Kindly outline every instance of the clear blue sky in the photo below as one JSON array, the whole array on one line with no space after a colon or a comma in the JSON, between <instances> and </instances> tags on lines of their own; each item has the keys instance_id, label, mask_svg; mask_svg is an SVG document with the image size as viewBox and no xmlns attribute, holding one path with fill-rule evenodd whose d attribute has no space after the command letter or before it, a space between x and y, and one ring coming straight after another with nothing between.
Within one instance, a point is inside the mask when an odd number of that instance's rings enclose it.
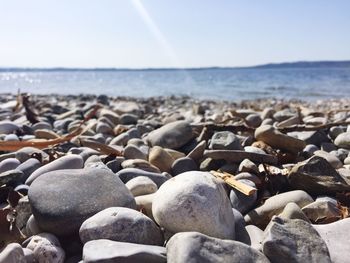
<instances>
[{"instance_id":1,"label":"clear blue sky","mask_svg":"<svg viewBox=\"0 0 350 263\"><path fill-rule=\"evenodd\" d=\"M161 67L246 66L274 62L309 60L350 60L350 0L239 0L106 0L0 0L0 66L41 67L126 67L130 68Z\"/></svg>"}]
</instances>

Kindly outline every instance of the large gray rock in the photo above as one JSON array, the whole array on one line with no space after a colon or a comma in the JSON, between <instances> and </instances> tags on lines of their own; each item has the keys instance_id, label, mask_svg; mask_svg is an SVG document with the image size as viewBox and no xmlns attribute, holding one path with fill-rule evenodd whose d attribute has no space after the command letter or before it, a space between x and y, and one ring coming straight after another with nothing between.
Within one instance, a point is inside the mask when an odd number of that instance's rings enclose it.
<instances>
[{"instance_id":1,"label":"large gray rock","mask_svg":"<svg viewBox=\"0 0 350 263\"><path fill-rule=\"evenodd\" d=\"M350 149L350 132L344 132L346 133L342 133L337 136L334 141L334 144L339 147L343 148Z\"/></svg>"},{"instance_id":2,"label":"large gray rock","mask_svg":"<svg viewBox=\"0 0 350 263\"><path fill-rule=\"evenodd\" d=\"M193 137L192 129L188 122L184 121L176 121L167 124L158 129L155 130L149 133L147 137L148 142L153 146L157 145L165 148L175 149L179 148L189 142Z\"/></svg>"},{"instance_id":3,"label":"large gray rock","mask_svg":"<svg viewBox=\"0 0 350 263\"><path fill-rule=\"evenodd\" d=\"M66 169L78 169L83 168L84 163L83 158L79 155L71 154L73 155L70 155L64 156L49 163L39 168L32 173L26 181L25 184L29 185L36 179L43 174L52 171Z\"/></svg>"},{"instance_id":4,"label":"large gray rock","mask_svg":"<svg viewBox=\"0 0 350 263\"><path fill-rule=\"evenodd\" d=\"M345 263L349 262L350 254L350 243L349 234L348 230L350 229L350 218L346 218L329 224L319 225L313 225L313 226L322 238L326 243L330 254L331 259L333 263Z\"/></svg>"},{"instance_id":5,"label":"large gray rock","mask_svg":"<svg viewBox=\"0 0 350 263\"><path fill-rule=\"evenodd\" d=\"M300 190L293 191L287 192L273 196L267 199L263 205L252 210L244 217L247 224L253 224L264 229L274 215L277 215L282 212L285 207L288 203L292 202L296 203L300 207L302 207L313 202L312 197L305 192Z\"/></svg>"},{"instance_id":6,"label":"large gray rock","mask_svg":"<svg viewBox=\"0 0 350 263\"><path fill-rule=\"evenodd\" d=\"M23 172L23 179L22 177L23 182L36 170L40 167L41 167L41 164L39 160L35 158L30 158L21 164L15 169Z\"/></svg>"},{"instance_id":7,"label":"large gray rock","mask_svg":"<svg viewBox=\"0 0 350 263\"><path fill-rule=\"evenodd\" d=\"M158 226L148 217L137 211L129 208L119 207L110 207L98 213L84 221L80 228L79 233L81 239L83 243L93 240L102 239L107 239L115 241L152 245L163 245L163 240L162 233Z\"/></svg>"},{"instance_id":8,"label":"large gray rock","mask_svg":"<svg viewBox=\"0 0 350 263\"><path fill-rule=\"evenodd\" d=\"M83 262L86 263L153 263L166 263L166 250L164 247L148 245L137 244L122 242L113 241L105 239L100 239L87 242L84 246L83 251Z\"/></svg>"},{"instance_id":9,"label":"large gray rock","mask_svg":"<svg viewBox=\"0 0 350 263\"><path fill-rule=\"evenodd\" d=\"M286 220L275 216L265 230L265 237L263 243L263 253L269 258L272 263L277 262L293 263L296 262L331 262L328 250L326 244L319 235L312 225L302 220L298 219Z\"/></svg>"},{"instance_id":10,"label":"large gray rock","mask_svg":"<svg viewBox=\"0 0 350 263\"><path fill-rule=\"evenodd\" d=\"M324 158L318 156L314 156L309 159L305 161L298 163L293 167L288 176L288 180L291 186L295 189L299 189L307 191L308 193L317 195L324 194L333 194L340 191L350 191L350 186Z\"/></svg>"},{"instance_id":11,"label":"large gray rock","mask_svg":"<svg viewBox=\"0 0 350 263\"><path fill-rule=\"evenodd\" d=\"M214 149L237 150L241 150L243 149L240 142L239 138L233 133L228 131L224 131L220 132L217 132L212 136L211 141L209 147L209 149Z\"/></svg>"},{"instance_id":12,"label":"large gray rock","mask_svg":"<svg viewBox=\"0 0 350 263\"><path fill-rule=\"evenodd\" d=\"M170 178L169 177L163 174L159 173L150 172L135 168L127 168L120 170L117 174L117 176L125 183L126 183L132 179L140 176L144 176L149 178L150 179L159 187L166 181Z\"/></svg>"},{"instance_id":13,"label":"large gray rock","mask_svg":"<svg viewBox=\"0 0 350 263\"><path fill-rule=\"evenodd\" d=\"M241 242L230 240L224 240L207 236L197 232L182 232L174 235L167 244L167 263L185 263L189 262L194 263L208 263L229 262L236 263L243 262L247 263L264 262L269 263L269 260L260 252Z\"/></svg>"},{"instance_id":14,"label":"large gray rock","mask_svg":"<svg viewBox=\"0 0 350 263\"><path fill-rule=\"evenodd\" d=\"M152 208L153 215L157 223L169 231L174 233L186 231L196 231L214 237L229 239L234 239L235 230L234 227L234 216L231 209L230 201L222 184L208 172L187 172L176 176L163 184L155 194L153 201Z\"/></svg>"},{"instance_id":15,"label":"large gray rock","mask_svg":"<svg viewBox=\"0 0 350 263\"><path fill-rule=\"evenodd\" d=\"M91 169L81 169L59 170L43 174L37 179L33 183L30 187L28 196L32 207L33 214L40 228L46 231L60 236L77 233L80 226L85 220L100 211L106 208L116 206L136 208L135 200L130 192L115 174L106 170L89 168Z\"/></svg>"}]
</instances>

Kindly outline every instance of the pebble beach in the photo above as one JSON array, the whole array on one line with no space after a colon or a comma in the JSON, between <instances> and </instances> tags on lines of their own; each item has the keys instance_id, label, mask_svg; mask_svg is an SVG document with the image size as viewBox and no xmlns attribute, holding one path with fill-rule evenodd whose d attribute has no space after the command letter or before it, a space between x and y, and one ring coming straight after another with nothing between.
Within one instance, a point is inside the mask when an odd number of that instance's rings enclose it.
<instances>
[{"instance_id":1,"label":"pebble beach","mask_svg":"<svg viewBox=\"0 0 350 263\"><path fill-rule=\"evenodd\" d=\"M39 95L0 93L0 262L13 263L140 262L144 263L259 262L349 262L350 254L350 142L350 98L311 101L272 99L262 99L239 101L199 100L189 97L156 97L152 98L112 97L101 95Z\"/></svg>"}]
</instances>

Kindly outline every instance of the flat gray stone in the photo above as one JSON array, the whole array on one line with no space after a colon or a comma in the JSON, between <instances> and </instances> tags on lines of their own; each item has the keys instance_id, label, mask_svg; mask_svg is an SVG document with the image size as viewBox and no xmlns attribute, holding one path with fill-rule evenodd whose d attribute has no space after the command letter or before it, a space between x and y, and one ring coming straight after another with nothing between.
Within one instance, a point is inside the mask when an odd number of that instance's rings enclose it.
<instances>
[{"instance_id":1,"label":"flat gray stone","mask_svg":"<svg viewBox=\"0 0 350 263\"><path fill-rule=\"evenodd\" d=\"M0 121L0 134L10 134L19 129L21 128L16 124L14 122L8 121L4 120L6 121Z\"/></svg>"},{"instance_id":2,"label":"flat gray stone","mask_svg":"<svg viewBox=\"0 0 350 263\"><path fill-rule=\"evenodd\" d=\"M335 192L346 191L350 191L350 186L324 158L318 156L314 156L309 159L298 163L293 167L288 176L288 180L290 185L295 189L300 189L308 192L308 193L317 195L324 194L334 194Z\"/></svg>"},{"instance_id":3,"label":"flat gray stone","mask_svg":"<svg viewBox=\"0 0 350 263\"><path fill-rule=\"evenodd\" d=\"M111 207L101 211L84 221L80 228L79 233L81 239L83 243L93 240L102 239L107 239L115 241L151 245L163 245L164 240L160 229L151 219L139 212L130 208L118 207Z\"/></svg>"},{"instance_id":4,"label":"flat gray stone","mask_svg":"<svg viewBox=\"0 0 350 263\"><path fill-rule=\"evenodd\" d=\"M187 262L196 263L223 263L227 262L238 263L242 262L249 263L262 262L269 263L269 260L260 252L241 242L230 240L224 240L207 236L197 232L181 232L183 233L178 233L171 237L166 247L167 249L167 263L189 263Z\"/></svg>"},{"instance_id":5,"label":"flat gray stone","mask_svg":"<svg viewBox=\"0 0 350 263\"><path fill-rule=\"evenodd\" d=\"M265 237L263 243L263 252L270 260L273 263L286 262L284 263L295 262L319 262L326 263L331 262L328 249L325 242L311 225L303 220L296 219L286 220L276 216L271 221L265 230Z\"/></svg>"},{"instance_id":6,"label":"flat gray stone","mask_svg":"<svg viewBox=\"0 0 350 263\"><path fill-rule=\"evenodd\" d=\"M30 185L28 196L32 207L33 214L40 228L48 232L61 236L76 233L83 222L88 218L105 208L119 206L123 207L136 208L135 200L130 192L115 174L110 171L90 168L91 169L81 169L59 170L43 174Z\"/></svg>"},{"instance_id":7,"label":"flat gray stone","mask_svg":"<svg viewBox=\"0 0 350 263\"><path fill-rule=\"evenodd\" d=\"M137 244L122 242L113 241L105 239L100 239L87 242L84 246L83 251L83 262L86 263L149 263L167 263L166 254L166 250L164 247L147 245Z\"/></svg>"},{"instance_id":8,"label":"flat gray stone","mask_svg":"<svg viewBox=\"0 0 350 263\"><path fill-rule=\"evenodd\" d=\"M167 124L158 129L155 130L149 133L147 137L148 142L153 146L160 146L164 148L176 149L181 147L190 141L193 137L192 129L188 122L184 121L176 121Z\"/></svg>"},{"instance_id":9,"label":"flat gray stone","mask_svg":"<svg viewBox=\"0 0 350 263\"><path fill-rule=\"evenodd\" d=\"M188 157L183 157L181 158L177 158L179 159L175 160L171 167L172 175L175 175L173 176L189 171L193 171L198 170L198 166L193 159L192 159Z\"/></svg>"},{"instance_id":10,"label":"flat gray stone","mask_svg":"<svg viewBox=\"0 0 350 263\"><path fill-rule=\"evenodd\" d=\"M169 231L174 233L186 231L197 231L215 237L227 239L234 239L235 230L234 227L234 216L231 209L230 201L222 184L214 177L210 173L193 171L180 174L164 183L155 194L153 201L152 208L153 215L157 223L162 227Z\"/></svg>"},{"instance_id":11,"label":"flat gray stone","mask_svg":"<svg viewBox=\"0 0 350 263\"><path fill-rule=\"evenodd\" d=\"M232 207L236 209L241 213L244 214L251 210L254 206L257 199L257 191L252 195L248 196L233 188L230 192L230 199ZM256 188L255 183L249 180L243 179L244 180L239 180L240 182L245 184L254 188Z\"/></svg>"},{"instance_id":12,"label":"flat gray stone","mask_svg":"<svg viewBox=\"0 0 350 263\"><path fill-rule=\"evenodd\" d=\"M19 166L15 169L23 172L23 176L22 180L23 184L31 174L36 170L42 166L42 165L38 159L34 158L31 158L27 160L19 165Z\"/></svg>"},{"instance_id":13,"label":"flat gray stone","mask_svg":"<svg viewBox=\"0 0 350 263\"><path fill-rule=\"evenodd\" d=\"M20 244L16 243L10 243L1 251L0 256L0 262L7 263L27 263L23 250Z\"/></svg>"},{"instance_id":14,"label":"flat gray stone","mask_svg":"<svg viewBox=\"0 0 350 263\"><path fill-rule=\"evenodd\" d=\"M303 212L299 206L295 203L293 202L291 202L287 204L283 210L283 212L278 216L284 219L298 219L303 220L309 223L311 223L309 219ZM307 207L308 205L304 206Z\"/></svg>"},{"instance_id":15,"label":"flat gray stone","mask_svg":"<svg viewBox=\"0 0 350 263\"><path fill-rule=\"evenodd\" d=\"M240 143L240 141L238 137L233 133L228 131L224 131L220 132L216 132L212 137L209 145L209 149L216 150L220 150L218 149L225 150L242 150L243 148Z\"/></svg>"}]
</instances>

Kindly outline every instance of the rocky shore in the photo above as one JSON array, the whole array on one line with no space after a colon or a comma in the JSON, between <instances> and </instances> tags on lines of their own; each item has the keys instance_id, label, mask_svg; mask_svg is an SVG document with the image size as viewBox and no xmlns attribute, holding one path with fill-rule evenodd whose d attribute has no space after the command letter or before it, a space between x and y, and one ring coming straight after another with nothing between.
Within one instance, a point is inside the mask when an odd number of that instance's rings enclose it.
<instances>
[{"instance_id":1,"label":"rocky shore","mask_svg":"<svg viewBox=\"0 0 350 263\"><path fill-rule=\"evenodd\" d=\"M146 99L84 95L78 96L11 94L1 94L0 102L0 262L13 263L51 262L55 263L68 262L163 262L176 263L201 262L348 262L350 255L350 140L350 99L309 102L278 100L274 99L236 102L200 101L187 97L163 97Z\"/></svg>"}]
</instances>

